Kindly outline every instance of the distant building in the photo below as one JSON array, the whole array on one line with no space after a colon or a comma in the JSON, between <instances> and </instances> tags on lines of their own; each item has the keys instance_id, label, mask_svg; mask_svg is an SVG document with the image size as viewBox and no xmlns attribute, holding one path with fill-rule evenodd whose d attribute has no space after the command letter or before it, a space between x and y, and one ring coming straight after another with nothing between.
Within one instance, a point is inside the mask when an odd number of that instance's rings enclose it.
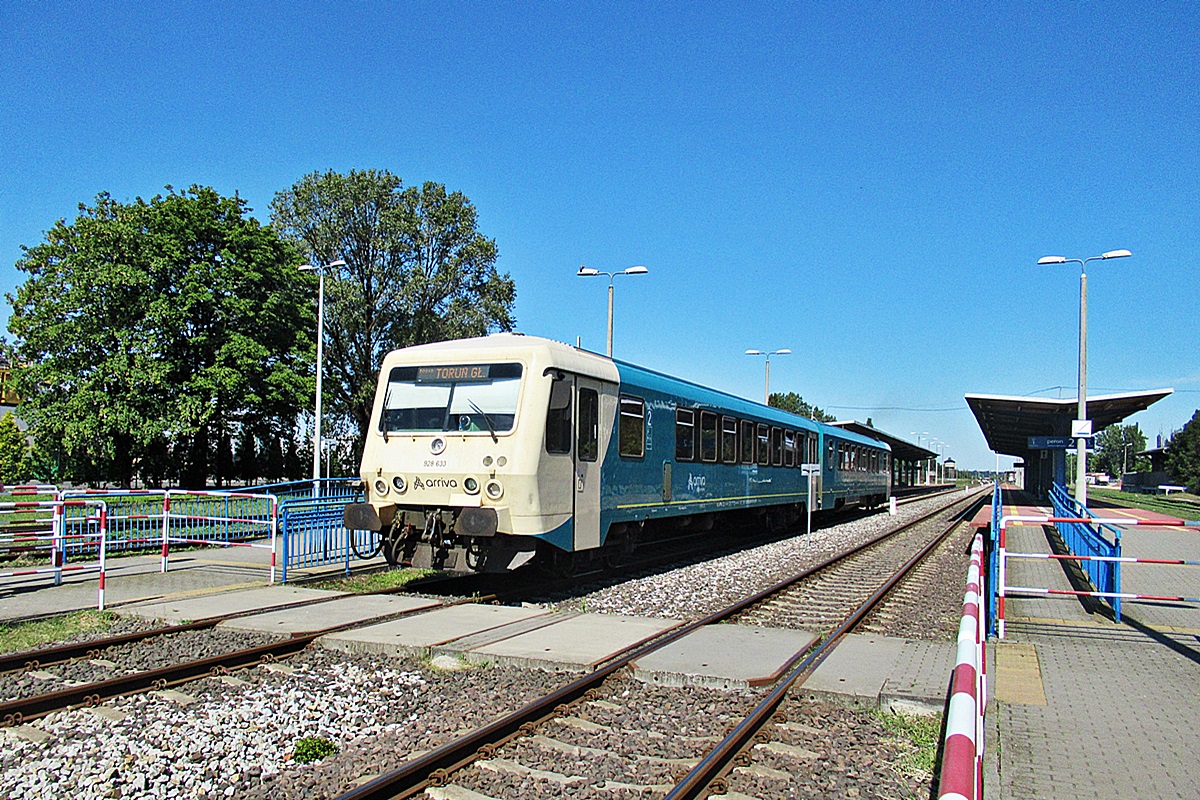
<instances>
[{"instance_id":1,"label":"distant building","mask_svg":"<svg viewBox=\"0 0 1200 800\"><path fill-rule=\"evenodd\" d=\"M943 463L943 468L944 480L948 482L956 480L956 462L952 459L946 459Z\"/></svg>"}]
</instances>

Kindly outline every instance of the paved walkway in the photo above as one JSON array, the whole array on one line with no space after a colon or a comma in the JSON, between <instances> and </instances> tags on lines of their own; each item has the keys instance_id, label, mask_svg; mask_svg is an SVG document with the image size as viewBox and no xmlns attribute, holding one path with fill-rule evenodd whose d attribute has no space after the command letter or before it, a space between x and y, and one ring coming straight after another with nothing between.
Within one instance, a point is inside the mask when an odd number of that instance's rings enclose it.
<instances>
[{"instance_id":1,"label":"paved walkway","mask_svg":"<svg viewBox=\"0 0 1200 800\"><path fill-rule=\"evenodd\" d=\"M123 605L188 597L237 589L268 586L270 578L270 551L258 548L231 547L183 550L170 553L169 572L161 573L161 557L156 555L110 557L106 563L105 608L119 611ZM61 586L54 587L52 574L0 577L0 621L98 607L98 576L96 572L65 572ZM315 569L301 569L293 567L288 570L289 582L314 577L338 577L346 573L343 564ZM0 573L10 571L0 564ZM282 573L276 571L277 582Z\"/></svg>"},{"instance_id":2,"label":"paved walkway","mask_svg":"<svg viewBox=\"0 0 1200 800\"><path fill-rule=\"evenodd\" d=\"M1124 602L1121 624L1115 623L1108 607L1062 595L1008 599L1006 638L993 644L990 660L984 795L990 800L1181 798L1200 798L1200 626L1200 605L1135 601ZM1121 529L1124 556L1200 560L1200 530L1136 526ZM1123 592L1200 597L1200 568L1131 564L1122 567ZM1062 563L1046 560L1013 560L1009 562L1010 585L1073 589ZM1008 529L1009 552L1050 552L1053 527L1027 526ZM1050 509L1018 495L1019 509L1006 506L1005 513L1050 514ZM1119 515L1154 516L1125 509Z\"/></svg>"}]
</instances>

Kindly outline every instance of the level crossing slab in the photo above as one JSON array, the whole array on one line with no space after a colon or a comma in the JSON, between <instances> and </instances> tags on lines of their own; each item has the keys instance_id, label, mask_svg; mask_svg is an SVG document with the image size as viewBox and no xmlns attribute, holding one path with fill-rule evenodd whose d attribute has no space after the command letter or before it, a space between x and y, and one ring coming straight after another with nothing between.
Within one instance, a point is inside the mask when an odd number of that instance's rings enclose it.
<instances>
[{"instance_id":1,"label":"level crossing slab","mask_svg":"<svg viewBox=\"0 0 1200 800\"><path fill-rule=\"evenodd\" d=\"M559 617L547 609L475 604L464 604L435 609L426 613L325 636L320 641L326 648L348 652L369 652L390 655L411 655L428 656L435 647L456 643L465 646L468 639L477 638L480 644L501 640L558 621Z\"/></svg>"},{"instance_id":2,"label":"level crossing slab","mask_svg":"<svg viewBox=\"0 0 1200 800\"><path fill-rule=\"evenodd\" d=\"M243 631L268 633L291 634L310 632L343 625L357 623L376 618L412 612L437 606L441 602L435 599L393 595L365 595L361 596L345 596L324 602L237 618L220 623L220 627Z\"/></svg>"},{"instance_id":3,"label":"level crossing slab","mask_svg":"<svg viewBox=\"0 0 1200 800\"><path fill-rule=\"evenodd\" d=\"M272 586L174 598L170 600L137 603L120 608L120 614L175 624L195 621L213 617L277 608L294 604L340 597L343 593L292 586L277 585Z\"/></svg>"},{"instance_id":4,"label":"level crossing slab","mask_svg":"<svg viewBox=\"0 0 1200 800\"><path fill-rule=\"evenodd\" d=\"M804 683L803 692L810 697L840 704L914 713L940 713L944 709L955 658L955 643L905 639L867 634L847 634Z\"/></svg>"},{"instance_id":5,"label":"level crossing slab","mask_svg":"<svg viewBox=\"0 0 1200 800\"><path fill-rule=\"evenodd\" d=\"M701 627L678 640L637 660L633 665L635 677L645 682L668 686L693 685L724 689L745 688L773 683L780 677L788 666L816 640L815 634L803 631L731 624L715 624Z\"/></svg>"},{"instance_id":6,"label":"level crossing slab","mask_svg":"<svg viewBox=\"0 0 1200 800\"><path fill-rule=\"evenodd\" d=\"M460 656L468 661L498 663L567 671L589 671L626 648L654 637L680 625L679 621L662 618L645 618L617 615L579 614L560 619L555 623L494 642L459 648L453 643L434 649L438 652Z\"/></svg>"}]
</instances>

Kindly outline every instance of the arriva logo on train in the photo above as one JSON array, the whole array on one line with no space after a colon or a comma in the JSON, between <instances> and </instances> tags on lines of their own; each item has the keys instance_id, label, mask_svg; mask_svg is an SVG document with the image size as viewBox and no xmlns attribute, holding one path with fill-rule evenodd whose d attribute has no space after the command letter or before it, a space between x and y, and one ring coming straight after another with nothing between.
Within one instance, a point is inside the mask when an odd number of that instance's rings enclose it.
<instances>
[{"instance_id":1,"label":"arriva logo on train","mask_svg":"<svg viewBox=\"0 0 1200 800\"><path fill-rule=\"evenodd\" d=\"M458 483L455 479L437 478L433 478L423 479L419 476L413 478L413 483L414 489L420 490L428 488L432 489L439 488L448 488L453 489L458 488Z\"/></svg>"}]
</instances>

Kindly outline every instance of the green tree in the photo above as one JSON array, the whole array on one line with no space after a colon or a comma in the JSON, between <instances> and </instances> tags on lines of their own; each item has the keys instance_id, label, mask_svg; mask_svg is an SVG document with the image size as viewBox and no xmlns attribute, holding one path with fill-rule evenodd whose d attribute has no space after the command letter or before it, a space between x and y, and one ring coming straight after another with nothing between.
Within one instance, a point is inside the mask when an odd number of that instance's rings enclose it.
<instances>
[{"instance_id":1,"label":"green tree","mask_svg":"<svg viewBox=\"0 0 1200 800\"><path fill-rule=\"evenodd\" d=\"M515 288L510 276L496 271L497 245L477 230L477 211L465 196L433 182L405 189L399 178L384 170L351 171L345 175L330 171L306 175L291 188L277 194L271 205L273 225L317 265L343 259L347 265L326 278L325 396L333 413L347 415L354 421L360 442L367 432L379 367L386 352L400 347L512 329Z\"/></svg>"},{"instance_id":2,"label":"green tree","mask_svg":"<svg viewBox=\"0 0 1200 800\"><path fill-rule=\"evenodd\" d=\"M29 480L31 471L30 450L25 433L19 429L13 414L9 413L0 418L0 484L11 485L24 483Z\"/></svg>"},{"instance_id":3,"label":"green tree","mask_svg":"<svg viewBox=\"0 0 1200 800\"><path fill-rule=\"evenodd\" d=\"M298 280L296 251L273 230L250 218L243 199L221 196L211 188L194 186L187 190L122 204L103 193L70 224L61 219L38 246L27 248L16 266L30 276L8 300L14 306L8 329L16 336L17 387L24 397L22 413L45 452L53 452L61 479L129 485L135 473L152 482L171 472L189 486L205 486L219 448L223 475L229 464L224 442L244 423L276 419L290 425L312 388L313 281Z\"/></svg>"},{"instance_id":4,"label":"green tree","mask_svg":"<svg viewBox=\"0 0 1200 800\"><path fill-rule=\"evenodd\" d=\"M1145 459L1137 459L1137 453L1144 451L1146 439L1137 425L1110 425L1095 436L1095 453L1089 459L1089 467L1094 470L1106 473L1117 478L1127 472L1137 471L1141 467L1149 467Z\"/></svg>"},{"instance_id":5,"label":"green tree","mask_svg":"<svg viewBox=\"0 0 1200 800\"><path fill-rule=\"evenodd\" d=\"M1166 455L1166 469L1173 481L1188 486L1190 492L1200 494L1200 410L1197 410L1189 422L1171 438Z\"/></svg>"},{"instance_id":6,"label":"green tree","mask_svg":"<svg viewBox=\"0 0 1200 800\"><path fill-rule=\"evenodd\" d=\"M832 422L837 420L836 416L828 414L821 409L808 403L794 391L786 393L771 393L769 397L769 405L787 411L822 422Z\"/></svg>"}]
</instances>

